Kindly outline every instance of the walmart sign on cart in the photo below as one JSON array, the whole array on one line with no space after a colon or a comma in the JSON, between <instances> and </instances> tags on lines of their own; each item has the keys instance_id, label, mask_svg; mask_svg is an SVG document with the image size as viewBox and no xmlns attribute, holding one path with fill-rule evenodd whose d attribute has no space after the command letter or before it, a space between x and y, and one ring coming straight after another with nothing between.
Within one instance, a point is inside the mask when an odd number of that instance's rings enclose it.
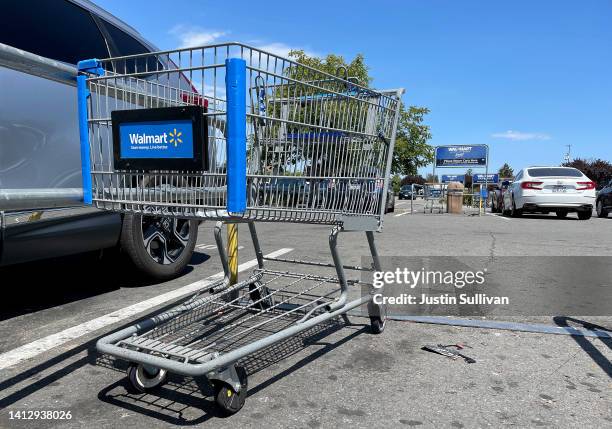
<instances>
[{"instance_id":1,"label":"walmart sign on cart","mask_svg":"<svg viewBox=\"0 0 612 429\"><path fill-rule=\"evenodd\" d=\"M123 158L189 158L193 157L193 136L192 123L189 119L180 121L171 121L141 122L125 123L120 125L120 156Z\"/></svg>"},{"instance_id":2,"label":"walmart sign on cart","mask_svg":"<svg viewBox=\"0 0 612 429\"><path fill-rule=\"evenodd\" d=\"M148 109L116 110L111 112L113 138L114 168L120 170L139 170L150 171L171 170L200 171L207 168L207 127L203 107L197 106L181 106L175 107Z\"/></svg>"}]
</instances>

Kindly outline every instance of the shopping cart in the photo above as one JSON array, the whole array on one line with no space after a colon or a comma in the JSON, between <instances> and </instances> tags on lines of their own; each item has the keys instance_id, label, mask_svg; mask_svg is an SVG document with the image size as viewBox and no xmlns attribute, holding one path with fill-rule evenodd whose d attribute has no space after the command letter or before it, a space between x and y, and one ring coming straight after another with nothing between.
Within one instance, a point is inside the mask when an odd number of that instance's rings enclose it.
<instances>
[{"instance_id":1,"label":"shopping cart","mask_svg":"<svg viewBox=\"0 0 612 429\"><path fill-rule=\"evenodd\" d=\"M424 209L424 213L433 213L435 209L439 213L444 213L446 210L446 184L426 183L424 186L424 196L425 202Z\"/></svg>"},{"instance_id":2,"label":"shopping cart","mask_svg":"<svg viewBox=\"0 0 612 429\"><path fill-rule=\"evenodd\" d=\"M80 62L78 84L85 200L101 209L146 215L216 220L215 239L226 277L203 288L187 301L164 313L100 339L97 344L98 351L129 361L128 377L133 386L144 392L163 383L168 372L208 379L215 388L216 401L225 413L235 413L245 403L247 383L246 374L238 363L247 356L340 315L346 320L346 312L366 304L373 332L381 333L385 325L385 308L372 302L373 291L349 301L348 288L364 282L347 278L347 270L381 270L373 233L381 230L402 90L376 91L360 85L341 68L335 76L244 44L231 43ZM255 228L255 221L321 224L331 226L329 241L332 263L264 257ZM224 222L247 222L259 265L247 277L233 285L221 232ZM372 267L344 266L337 247L339 232L364 231L373 260ZM297 267L333 270L333 275L305 272Z\"/></svg>"}]
</instances>

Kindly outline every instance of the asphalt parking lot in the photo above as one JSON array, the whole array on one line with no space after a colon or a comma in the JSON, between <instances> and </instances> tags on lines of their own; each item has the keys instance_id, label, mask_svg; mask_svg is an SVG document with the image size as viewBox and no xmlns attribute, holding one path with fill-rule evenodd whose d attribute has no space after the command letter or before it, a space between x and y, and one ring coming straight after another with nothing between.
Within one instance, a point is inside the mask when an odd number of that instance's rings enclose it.
<instances>
[{"instance_id":1,"label":"asphalt parking lot","mask_svg":"<svg viewBox=\"0 0 612 429\"><path fill-rule=\"evenodd\" d=\"M432 325L391 321L382 336L371 335L365 318L353 317L351 326L333 322L258 354L246 365L249 376L249 397L242 411L226 420L217 416L208 383L176 376L153 394L135 394L125 381L124 364L95 352L95 339L163 309L202 286L202 281L222 271L213 240L212 222L200 226L199 242L188 272L180 278L161 284L151 284L130 273L116 255L85 255L0 269L3 290L11 289L0 305L0 427L166 427L170 424L205 427L312 427L352 426L357 427L482 427L489 426L612 427L612 340L608 339ZM376 237L381 255L470 255L502 258L506 256L612 256L612 218L578 221L573 214L566 219L535 215L514 219L488 214L483 216L422 214L422 201L415 202L415 213L409 213L410 201L397 201L396 212L386 215L384 232ZM258 226L264 252L298 258L329 260L327 245L328 227L266 224ZM466 344L477 363L469 364L420 350L425 343ZM338 239L347 264L360 264L360 257L367 254L367 242L346 234ZM70 410L71 420L10 420L10 413L20 410ZM240 262L249 264L254 257L244 226L240 238ZM583 321L611 330L612 317L598 317ZM539 317L527 321L554 324L551 318Z\"/></svg>"}]
</instances>

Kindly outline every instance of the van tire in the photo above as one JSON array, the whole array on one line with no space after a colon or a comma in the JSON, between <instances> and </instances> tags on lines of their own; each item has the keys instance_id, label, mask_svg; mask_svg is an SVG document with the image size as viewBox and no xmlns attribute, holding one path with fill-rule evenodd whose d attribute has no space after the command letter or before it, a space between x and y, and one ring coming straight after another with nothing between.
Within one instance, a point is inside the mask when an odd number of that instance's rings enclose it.
<instances>
[{"instance_id":1,"label":"van tire","mask_svg":"<svg viewBox=\"0 0 612 429\"><path fill-rule=\"evenodd\" d=\"M123 219L120 243L121 248L126 252L129 258L136 268L145 275L150 278L158 280L167 280L178 277L184 270L191 259L197 239L197 234L198 224L197 220L179 220L168 219L171 222L178 221L182 221L183 230L188 227L188 230L184 237L184 243L180 242L184 246L181 251L176 250L176 257L162 263L154 259L145 246L143 232L143 216L139 214L133 214L129 213L124 215ZM159 218L147 217L144 221L149 222L159 219L167 219L169 218ZM184 222L188 222L187 226Z\"/></svg>"}]
</instances>

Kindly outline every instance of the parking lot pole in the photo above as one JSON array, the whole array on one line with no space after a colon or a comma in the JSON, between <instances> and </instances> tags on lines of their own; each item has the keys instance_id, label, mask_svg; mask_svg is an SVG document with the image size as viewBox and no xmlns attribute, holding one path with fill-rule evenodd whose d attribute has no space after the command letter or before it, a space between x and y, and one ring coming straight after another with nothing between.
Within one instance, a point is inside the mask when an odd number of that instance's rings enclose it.
<instances>
[{"instance_id":1,"label":"parking lot pole","mask_svg":"<svg viewBox=\"0 0 612 429\"><path fill-rule=\"evenodd\" d=\"M227 226L227 248L229 270L230 276L229 275L230 284L232 285L237 283L238 275L238 224L234 223L228 223Z\"/></svg>"},{"instance_id":2,"label":"parking lot pole","mask_svg":"<svg viewBox=\"0 0 612 429\"><path fill-rule=\"evenodd\" d=\"M413 209L414 191L414 184L415 183L411 184L411 197L410 206L411 214L413 214Z\"/></svg>"}]
</instances>

